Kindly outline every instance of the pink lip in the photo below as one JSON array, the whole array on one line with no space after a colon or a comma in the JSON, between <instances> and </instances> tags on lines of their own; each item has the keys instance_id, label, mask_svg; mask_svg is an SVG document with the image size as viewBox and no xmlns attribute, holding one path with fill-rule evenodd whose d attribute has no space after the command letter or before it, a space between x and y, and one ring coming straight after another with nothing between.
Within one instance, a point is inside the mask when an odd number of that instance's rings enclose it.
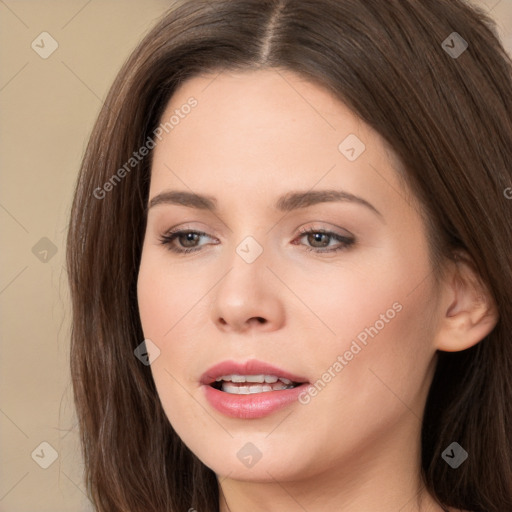
<instances>
[{"instance_id":1,"label":"pink lip","mask_svg":"<svg viewBox=\"0 0 512 512\"><path fill-rule=\"evenodd\" d=\"M243 363L239 363L235 361L224 361L208 369L201 377L200 383L205 384L210 384L216 380L219 377L226 375L236 374L241 375L257 375L261 374L287 378L293 382L307 382L307 379L290 373L273 365L253 359Z\"/></svg>"},{"instance_id":2,"label":"pink lip","mask_svg":"<svg viewBox=\"0 0 512 512\"><path fill-rule=\"evenodd\" d=\"M277 410L298 400L298 396L309 384L305 378L298 376L267 363L256 360L250 360L243 363L238 363L234 361L225 361L210 368L203 374L200 381L204 390L206 398L211 406L227 416L243 419L254 419L266 416ZM230 374L249 375L256 375L261 374L287 378L293 382L302 382L303 384L292 389L258 393L247 395L239 395L227 393L216 389L209 385L219 377Z\"/></svg>"}]
</instances>

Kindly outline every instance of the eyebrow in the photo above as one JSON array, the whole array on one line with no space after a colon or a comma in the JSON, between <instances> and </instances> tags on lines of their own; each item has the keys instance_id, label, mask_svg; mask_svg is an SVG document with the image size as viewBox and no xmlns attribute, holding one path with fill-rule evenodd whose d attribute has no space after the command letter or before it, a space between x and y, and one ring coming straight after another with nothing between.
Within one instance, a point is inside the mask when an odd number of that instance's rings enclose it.
<instances>
[{"instance_id":1,"label":"eyebrow","mask_svg":"<svg viewBox=\"0 0 512 512\"><path fill-rule=\"evenodd\" d=\"M370 203L364 199L348 192L340 190L328 189L330 190L304 191L293 191L279 197L273 207L282 212L288 212L322 203L337 202L351 202L364 206L383 219L382 213ZM170 204L179 205L204 210L210 210L217 213L218 205L216 198L212 196L198 194L185 191L181 191L167 190L155 196L149 201L148 210L156 205L165 204Z\"/></svg>"}]
</instances>

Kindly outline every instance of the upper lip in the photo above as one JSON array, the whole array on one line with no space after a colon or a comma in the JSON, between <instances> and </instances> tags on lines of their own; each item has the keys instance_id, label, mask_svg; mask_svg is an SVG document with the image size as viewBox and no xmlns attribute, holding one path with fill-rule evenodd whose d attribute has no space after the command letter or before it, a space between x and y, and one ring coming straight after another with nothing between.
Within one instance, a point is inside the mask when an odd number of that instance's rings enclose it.
<instances>
[{"instance_id":1,"label":"upper lip","mask_svg":"<svg viewBox=\"0 0 512 512\"><path fill-rule=\"evenodd\" d=\"M201 384L210 385L219 377L233 374L240 375L271 375L279 378L283 377L290 380L294 383L303 383L308 382L306 378L293 374L269 363L253 359L244 362L230 361L230 360L221 362L211 367L202 375L200 380Z\"/></svg>"}]
</instances>

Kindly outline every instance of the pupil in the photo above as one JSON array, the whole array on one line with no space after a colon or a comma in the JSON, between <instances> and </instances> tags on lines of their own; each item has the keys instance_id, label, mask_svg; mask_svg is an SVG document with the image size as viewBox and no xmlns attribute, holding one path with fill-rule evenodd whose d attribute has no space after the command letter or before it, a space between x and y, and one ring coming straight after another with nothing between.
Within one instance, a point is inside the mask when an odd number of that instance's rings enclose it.
<instances>
[{"instance_id":1,"label":"pupil","mask_svg":"<svg viewBox=\"0 0 512 512\"><path fill-rule=\"evenodd\" d=\"M197 235L196 233L188 233L184 235L185 237L186 242L195 242L194 237L198 236ZM187 244L185 243L184 245L186 246Z\"/></svg>"},{"instance_id":2,"label":"pupil","mask_svg":"<svg viewBox=\"0 0 512 512\"><path fill-rule=\"evenodd\" d=\"M321 238L327 235L324 234L322 233L316 233L312 235L314 239L315 242L321 242Z\"/></svg>"}]
</instances>

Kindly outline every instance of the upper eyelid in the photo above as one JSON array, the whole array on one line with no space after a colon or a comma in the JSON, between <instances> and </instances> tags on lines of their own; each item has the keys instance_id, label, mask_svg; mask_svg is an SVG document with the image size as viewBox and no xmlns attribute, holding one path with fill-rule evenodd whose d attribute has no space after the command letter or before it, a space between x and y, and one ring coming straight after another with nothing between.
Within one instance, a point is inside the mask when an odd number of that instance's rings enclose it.
<instances>
[{"instance_id":1,"label":"upper eyelid","mask_svg":"<svg viewBox=\"0 0 512 512\"><path fill-rule=\"evenodd\" d=\"M217 238L201 229L195 228L190 228L186 226L177 228L176 229L172 228L163 232L163 236L170 236L174 234L190 233L190 232L199 234L213 238ZM319 227L312 226L308 227L302 227L298 229L299 234L307 233L311 232L336 235L339 236L347 236L341 233L337 233L334 229L323 227ZM354 236L347 230L343 230L347 232L348 236Z\"/></svg>"}]
</instances>

